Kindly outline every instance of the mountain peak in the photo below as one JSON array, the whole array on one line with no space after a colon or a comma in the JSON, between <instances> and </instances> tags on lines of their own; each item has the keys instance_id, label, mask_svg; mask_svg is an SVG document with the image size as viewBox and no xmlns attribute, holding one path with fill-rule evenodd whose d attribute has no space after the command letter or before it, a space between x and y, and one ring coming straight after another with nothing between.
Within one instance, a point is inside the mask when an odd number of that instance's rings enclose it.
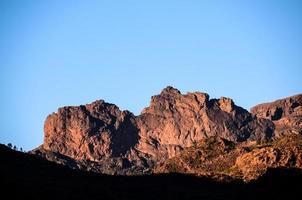
<instances>
[{"instance_id":1,"label":"mountain peak","mask_svg":"<svg viewBox=\"0 0 302 200\"><path fill-rule=\"evenodd\" d=\"M171 86L168 86L162 90L161 95L168 95L166 94L171 95L169 94L176 95L174 94L178 95L182 93L177 89Z\"/></svg>"}]
</instances>

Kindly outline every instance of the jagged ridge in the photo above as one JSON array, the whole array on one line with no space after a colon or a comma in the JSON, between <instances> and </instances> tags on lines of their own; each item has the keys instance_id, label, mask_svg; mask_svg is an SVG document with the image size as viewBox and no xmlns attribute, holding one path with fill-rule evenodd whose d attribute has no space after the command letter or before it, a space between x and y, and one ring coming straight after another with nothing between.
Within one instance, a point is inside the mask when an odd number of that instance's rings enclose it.
<instances>
[{"instance_id":1,"label":"jagged ridge","mask_svg":"<svg viewBox=\"0 0 302 200\"><path fill-rule=\"evenodd\" d=\"M57 162L77 168L112 174L134 174L149 173L155 165L175 156L198 141L208 138L218 137L235 143L249 141L266 141L284 134L276 134L277 123L270 118L264 118L257 107L252 109L252 113L234 104L231 99L223 97L219 99L210 99L208 94L198 92L183 94L178 90L172 87L166 87L159 95L153 96L149 107L145 108L139 116L134 116L130 111L122 111L116 106L100 100L86 105L60 108L57 112L48 116L45 122L44 133L45 131L44 144L32 152ZM301 120L301 101L289 101L294 103L294 111L289 113L286 117L295 115L295 119ZM301 132L300 124L297 130ZM293 106L289 102L286 106ZM297 98L302 99L300 94Z\"/></svg>"}]
</instances>

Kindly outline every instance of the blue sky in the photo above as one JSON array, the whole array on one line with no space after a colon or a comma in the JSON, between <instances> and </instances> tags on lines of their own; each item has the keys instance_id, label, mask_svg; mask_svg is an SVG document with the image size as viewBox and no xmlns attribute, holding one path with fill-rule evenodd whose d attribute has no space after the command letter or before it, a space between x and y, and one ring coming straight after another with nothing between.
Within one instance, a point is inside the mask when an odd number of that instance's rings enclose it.
<instances>
[{"instance_id":1,"label":"blue sky","mask_svg":"<svg viewBox=\"0 0 302 200\"><path fill-rule=\"evenodd\" d=\"M302 36L302 1L286 0L217 1L213 0L133 1L106 1L98 0L92 1L18 0L0 0L0 106L1 111L0 122L0 143L12 143L29 150L43 143L43 125L45 117L65 105L76 105L88 103L97 99L102 99L116 104L122 109L127 109L137 114L148 105L151 96L157 94L167 85L175 86L184 93L191 91L201 91L209 93L214 99L223 96L234 98L235 103L247 109L256 104L300 93L302 88Z\"/></svg>"}]
</instances>

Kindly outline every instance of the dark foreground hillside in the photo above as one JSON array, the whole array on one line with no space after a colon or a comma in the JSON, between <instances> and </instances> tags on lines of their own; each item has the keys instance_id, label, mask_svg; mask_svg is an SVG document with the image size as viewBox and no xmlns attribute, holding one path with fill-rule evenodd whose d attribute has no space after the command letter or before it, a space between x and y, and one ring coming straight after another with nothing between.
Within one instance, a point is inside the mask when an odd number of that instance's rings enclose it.
<instances>
[{"instance_id":1,"label":"dark foreground hillside","mask_svg":"<svg viewBox=\"0 0 302 200\"><path fill-rule=\"evenodd\" d=\"M1 191L1 196L10 199L111 199L175 199L235 199L300 199L302 195L302 173L298 170L287 170L283 169L271 170L257 181L249 184L245 184L241 182L221 183L215 182L208 179L195 177L186 175L174 174L124 177L126 176L110 176L72 170L66 167L58 165L31 155L13 151L0 144L0 169Z\"/></svg>"}]
</instances>

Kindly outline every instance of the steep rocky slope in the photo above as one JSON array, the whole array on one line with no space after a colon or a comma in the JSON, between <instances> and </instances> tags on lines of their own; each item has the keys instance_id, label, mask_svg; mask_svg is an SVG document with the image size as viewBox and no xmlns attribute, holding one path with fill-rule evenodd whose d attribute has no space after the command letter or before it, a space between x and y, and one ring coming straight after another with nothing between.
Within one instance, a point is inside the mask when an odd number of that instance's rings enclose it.
<instances>
[{"instance_id":1,"label":"steep rocky slope","mask_svg":"<svg viewBox=\"0 0 302 200\"><path fill-rule=\"evenodd\" d=\"M82 106L72 106L59 108L57 112L48 116L45 122L44 131L44 142L42 146L32 151L32 153L37 154L48 159L59 163L68 165L74 168L86 169L111 174L117 173L124 174L128 171L123 169L131 169L131 172L142 171L140 168L145 166L139 158L139 154L134 148L137 144L139 140L138 128L136 124L136 117L128 111L122 111L115 105L107 103L101 100Z\"/></svg>"},{"instance_id":2,"label":"steep rocky slope","mask_svg":"<svg viewBox=\"0 0 302 200\"><path fill-rule=\"evenodd\" d=\"M250 181L258 178L264 174L270 168L297 168L302 169L302 135L289 135L273 141L261 143L253 142L234 143L220 138L213 138L205 139L186 149L174 158L169 159L155 167L154 172L157 173L181 173L194 174L198 176L206 176L225 181L236 179L242 179L246 181Z\"/></svg>"},{"instance_id":3,"label":"steep rocky slope","mask_svg":"<svg viewBox=\"0 0 302 200\"><path fill-rule=\"evenodd\" d=\"M244 180L249 180L256 179L260 176L264 174L268 168L293 168L302 169L302 136L291 134L283 137L261 145L253 146L248 146L248 152L241 155L237 157L235 165L233 169L238 172L239 171Z\"/></svg>"},{"instance_id":4,"label":"steep rocky slope","mask_svg":"<svg viewBox=\"0 0 302 200\"><path fill-rule=\"evenodd\" d=\"M154 166L178 155L185 149L192 146L201 140L214 137L234 143L250 142L254 141L264 142L281 135L294 132L301 131L301 125L297 124L301 118L301 95L297 97L292 106L293 111L286 111L277 121L263 114L267 110L254 107L251 113L235 104L231 99L223 97L219 99L210 99L208 94L198 92L182 94L176 88L166 87L159 95L153 96L149 107L145 108L139 116L135 116L128 111L121 111L117 106L105 102L101 100L85 105L59 108L57 112L47 116L44 129L45 135L43 145L31 152L53 161L76 168L111 174L135 174L150 173ZM296 128L280 133L279 123L288 118L297 120L293 124L287 124Z\"/></svg>"},{"instance_id":5,"label":"steep rocky slope","mask_svg":"<svg viewBox=\"0 0 302 200\"><path fill-rule=\"evenodd\" d=\"M141 115L137 117L137 121L140 138L137 148L142 152L151 156L153 160L159 161L162 159L170 158L174 156L186 147L192 146L194 142L210 137L217 136L236 142L251 140L263 140L271 138L273 133L273 125L269 120L263 119L259 119L253 116L247 111L240 107L236 106L231 99L223 97L219 99L210 99L208 94L199 92L182 94L176 89L171 87L167 87L158 95L152 97L150 106L146 108L142 111Z\"/></svg>"},{"instance_id":6,"label":"steep rocky slope","mask_svg":"<svg viewBox=\"0 0 302 200\"><path fill-rule=\"evenodd\" d=\"M278 100L274 102L261 104L256 106L251 109L251 113L252 113L259 118L264 118L272 120L275 126L275 133L276 137L281 137L290 133L302 134L302 94L292 96L284 99Z\"/></svg>"}]
</instances>

